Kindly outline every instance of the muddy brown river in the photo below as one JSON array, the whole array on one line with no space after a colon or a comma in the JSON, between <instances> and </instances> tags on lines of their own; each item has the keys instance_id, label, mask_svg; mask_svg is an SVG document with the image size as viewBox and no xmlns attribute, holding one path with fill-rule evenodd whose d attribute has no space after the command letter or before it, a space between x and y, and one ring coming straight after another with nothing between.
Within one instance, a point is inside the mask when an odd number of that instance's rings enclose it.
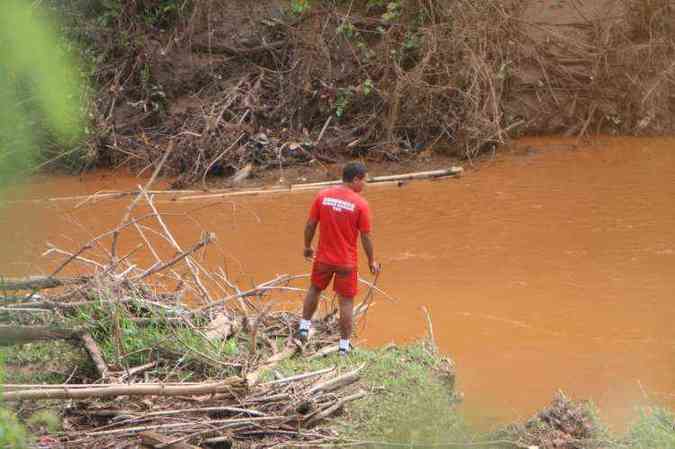
<instances>
[{"instance_id":1,"label":"muddy brown river","mask_svg":"<svg viewBox=\"0 0 675 449\"><path fill-rule=\"evenodd\" d=\"M548 403L558 388L576 398L593 400L612 424L623 427L639 404L658 402L675 409L675 139L598 138L593 145L573 146L574 141L558 139L521 139L516 148L469 168L461 179L416 182L403 187L374 187L365 192L373 210L376 252L384 267L379 284L399 301L393 303L376 296L377 306L370 314L360 340L363 346L414 340L426 334L422 305L429 308L438 345L458 364L459 389L465 393L464 410L468 416L488 426L526 417ZM186 246L197 240L200 227L217 233L220 243L206 255L210 266L225 265L232 278L245 285L267 280L280 273L303 273L310 269L301 257L303 224L313 192L219 200L160 203L179 241ZM122 217L127 201L107 201L96 203L61 202L9 203L0 215L3 244L0 265L6 274L44 273L55 260L36 258L48 241L73 250L89 236L112 228ZM129 177L99 174L82 178L38 178L22 192L25 197L42 198L131 188L144 181ZM131 235L127 250L136 245Z\"/></svg>"}]
</instances>

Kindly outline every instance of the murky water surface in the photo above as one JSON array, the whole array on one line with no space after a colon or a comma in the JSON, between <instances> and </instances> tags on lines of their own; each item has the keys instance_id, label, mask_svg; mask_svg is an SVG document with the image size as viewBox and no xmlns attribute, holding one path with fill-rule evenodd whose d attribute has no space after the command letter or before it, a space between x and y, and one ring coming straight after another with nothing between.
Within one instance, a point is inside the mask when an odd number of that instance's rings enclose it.
<instances>
[{"instance_id":1,"label":"murky water surface","mask_svg":"<svg viewBox=\"0 0 675 449\"><path fill-rule=\"evenodd\" d=\"M467 413L488 424L526 417L549 402L556 390L597 402L611 422L622 426L638 404L653 400L675 407L675 139L606 139L578 148L561 139L532 139L520 141L517 148L468 171L462 179L413 183L403 187L377 187L365 192L374 212L376 251L385 268L380 285L399 300L396 304L381 300L369 317L362 341L369 345L414 340L426 332L421 306L426 305L432 313L435 336L441 348L456 360ZM303 224L313 193L188 202L164 201L160 204L179 241L186 246L197 239L200 228L218 233L219 244L206 254L210 266L224 265L233 278L244 285L267 280L280 273L301 273L310 269L301 257ZM127 201L106 201L95 204L71 202L9 204L2 214L0 228L5 250L0 256L4 273L48 272L55 260L36 258L48 241L73 250L87 237L112 228L122 217ZM53 178L37 180L21 194L41 198L132 188L143 181L132 177L95 175L85 178ZM122 249L131 250L138 241L129 233Z\"/></svg>"}]
</instances>

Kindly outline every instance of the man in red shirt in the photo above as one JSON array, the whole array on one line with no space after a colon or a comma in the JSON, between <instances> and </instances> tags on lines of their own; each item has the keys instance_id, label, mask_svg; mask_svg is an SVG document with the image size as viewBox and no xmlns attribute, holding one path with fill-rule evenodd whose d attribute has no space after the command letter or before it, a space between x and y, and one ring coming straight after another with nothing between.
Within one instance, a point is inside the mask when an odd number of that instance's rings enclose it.
<instances>
[{"instance_id":1,"label":"man in red shirt","mask_svg":"<svg viewBox=\"0 0 675 449\"><path fill-rule=\"evenodd\" d=\"M343 170L342 184L322 191L315 197L304 232L304 258L311 259L315 254L311 246L318 224L320 231L318 247L314 260L311 278L311 284L304 302L303 314L298 333L299 338L304 341L308 340L311 323L311 319L316 310L321 292L326 289L334 277L333 286L339 298L341 339L339 345L339 355L347 355L350 349L350 338L352 331L353 300L357 293L357 237L360 233L361 242L368 259L369 268L373 274L379 271L379 265L375 262L370 234L371 228L370 211L367 201L358 194L364 189L367 170L364 164L353 162L347 164Z\"/></svg>"}]
</instances>

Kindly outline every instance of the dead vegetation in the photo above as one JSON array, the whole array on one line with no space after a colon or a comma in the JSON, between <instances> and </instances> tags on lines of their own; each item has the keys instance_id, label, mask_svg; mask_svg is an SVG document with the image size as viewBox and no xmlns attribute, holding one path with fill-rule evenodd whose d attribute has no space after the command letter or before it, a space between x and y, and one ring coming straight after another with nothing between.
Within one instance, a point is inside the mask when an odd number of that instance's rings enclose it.
<instances>
[{"instance_id":1,"label":"dead vegetation","mask_svg":"<svg viewBox=\"0 0 675 449\"><path fill-rule=\"evenodd\" d=\"M535 447L543 449L580 449L606 447L613 447L618 443L609 440L600 428L597 418L593 415L592 410L588 404L572 401L563 392L558 392L551 404L523 425L511 426L506 432L509 438L513 438L522 447Z\"/></svg>"},{"instance_id":2,"label":"dead vegetation","mask_svg":"<svg viewBox=\"0 0 675 449\"><path fill-rule=\"evenodd\" d=\"M531 21L527 2L504 0L488 2L437 0L355 1L339 3L316 1L294 13L285 2L215 2L211 0L177 2L167 15L141 21L158 7L153 0L123 2L108 26L91 29L94 51L100 55L95 77L99 93L92 111L96 130L89 142L89 161L112 166L130 164L142 170L155 162L170 139L178 143L166 169L178 177L176 188L202 181L207 175L247 176L256 170L302 163L328 163L350 157L397 160L413 157L427 150L445 151L471 158L502 143L513 135L547 133L581 136L593 133L660 134L672 132L674 107L674 6L670 0L613 0L599 6L595 15L585 14L579 1L564 2L563 10L579 12L563 24Z\"/></svg>"},{"instance_id":3,"label":"dead vegetation","mask_svg":"<svg viewBox=\"0 0 675 449\"><path fill-rule=\"evenodd\" d=\"M0 285L5 294L2 316L6 324L0 327L0 341L3 345L64 339L86 349L91 361L88 369L75 366L64 384L3 384L3 401L27 410L37 400L60 400L63 416L63 432L49 435L50 447L122 448L142 446L152 448L230 447L235 441L245 441L252 447L265 447L288 442L314 444L336 441L337 435L324 423L350 403L368 394L358 383L362 366L338 365L287 376L275 374L274 367L291 357L320 358L337 352L336 310L329 309L314 327L316 331L309 344L302 345L293 337L299 317L293 312L274 307L274 297L284 291L303 291L292 282L306 277L284 275L245 290L230 281L225 270L207 271L201 264L200 252L216 238L207 232L185 249L175 239L148 191L161 167L159 163L150 181L134 195L116 228L92 239L73 252L53 247L48 251L62 259L51 275L18 280L4 279ZM363 317L370 307L375 286L370 285L370 292L356 309L356 318ZM131 232L144 243L122 253ZM162 241L171 245L174 254L163 259L157 249ZM58 276L78 264L76 279ZM151 254L155 261L145 267L139 254ZM7 298L7 291L30 291ZM151 212L139 212L142 204Z\"/></svg>"}]
</instances>

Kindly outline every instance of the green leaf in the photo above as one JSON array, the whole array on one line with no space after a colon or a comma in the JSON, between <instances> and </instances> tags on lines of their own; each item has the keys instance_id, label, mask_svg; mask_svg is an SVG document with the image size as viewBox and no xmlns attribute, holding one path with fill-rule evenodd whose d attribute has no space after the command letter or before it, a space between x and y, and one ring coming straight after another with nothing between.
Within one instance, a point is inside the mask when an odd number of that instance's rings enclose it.
<instances>
[{"instance_id":1,"label":"green leaf","mask_svg":"<svg viewBox=\"0 0 675 449\"><path fill-rule=\"evenodd\" d=\"M37 144L41 135L48 133L60 144L71 142L81 134L83 114L81 103L81 76L75 64L66 52L67 46L59 46L61 40L44 12L29 2L18 0L4 0L0 17L0 186L5 185L22 171L32 167L37 161L40 149Z\"/></svg>"}]
</instances>

